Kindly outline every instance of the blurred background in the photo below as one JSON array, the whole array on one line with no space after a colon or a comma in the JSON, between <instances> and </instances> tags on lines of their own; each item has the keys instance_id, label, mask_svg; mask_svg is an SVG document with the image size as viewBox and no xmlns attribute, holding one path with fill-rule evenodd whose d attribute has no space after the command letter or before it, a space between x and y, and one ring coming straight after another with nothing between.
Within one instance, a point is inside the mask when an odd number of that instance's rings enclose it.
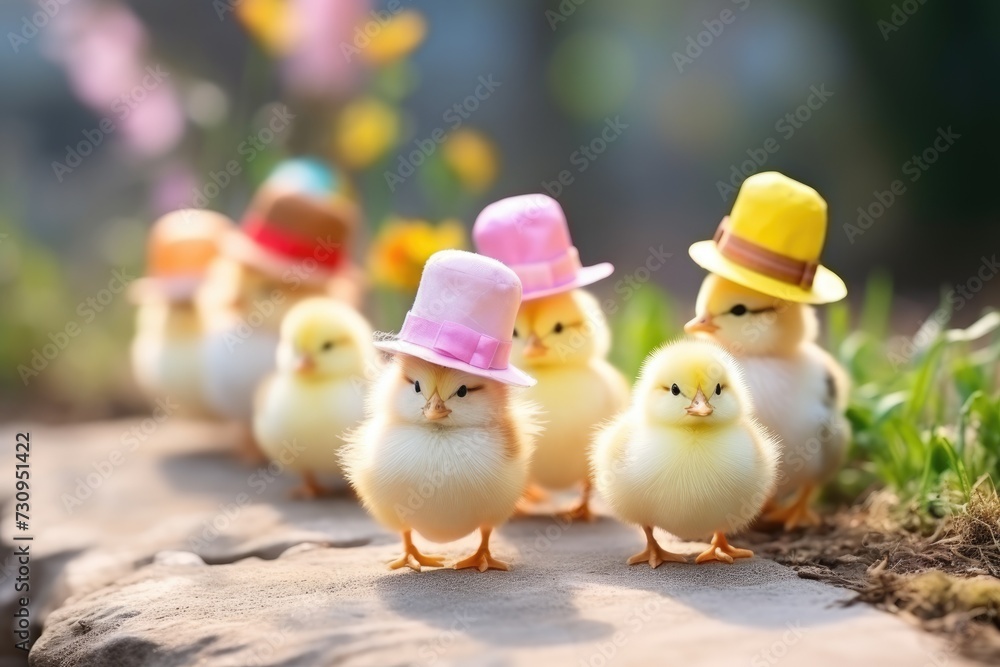
<instances>
[{"instance_id":1,"label":"blurred background","mask_svg":"<svg viewBox=\"0 0 1000 667\"><path fill-rule=\"evenodd\" d=\"M989 262L1000 240L992 163L1000 144L994 125L998 99L1000 4L884 0L739 0L590 2L578 0L476 3L324 0L8 0L0 6L0 309L0 415L65 420L121 415L143 409L130 380L126 350L135 314L114 280L142 275L146 232L157 217L176 208L196 206L222 211L238 220L255 188L279 160L298 155L320 156L343 168L365 213L365 229L355 245L357 260L369 268L375 296L367 310L379 329L398 329L400 310L379 304L407 301L423 258L438 247L465 244L474 216L489 201L523 192L548 192L564 206L584 264L613 261L618 272L594 290L624 306L611 317L640 323L651 337L667 336L689 317L703 272L686 257L689 244L711 236L744 177L773 168L815 187L828 200L830 219L824 262L847 280L855 309L871 274L889 275L895 290L894 329L911 337L935 309L944 288L970 290L953 320L967 325L1000 294ZM27 377L18 369L74 323L81 331L38 372ZM619 280L649 276L642 298L626 299ZM638 270L659 247L672 256L652 274Z\"/></svg>"}]
</instances>

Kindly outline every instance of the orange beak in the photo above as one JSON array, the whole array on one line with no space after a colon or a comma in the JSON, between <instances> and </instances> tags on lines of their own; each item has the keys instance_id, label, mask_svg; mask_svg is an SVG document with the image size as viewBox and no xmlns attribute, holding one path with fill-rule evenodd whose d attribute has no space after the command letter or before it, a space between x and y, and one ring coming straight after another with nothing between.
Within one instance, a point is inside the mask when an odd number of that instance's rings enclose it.
<instances>
[{"instance_id":1,"label":"orange beak","mask_svg":"<svg viewBox=\"0 0 1000 667\"><path fill-rule=\"evenodd\" d=\"M295 370L300 373L312 372L316 367L315 361L311 355L303 355L298 358Z\"/></svg>"},{"instance_id":2,"label":"orange beak","mask_svg":"<svg viewBox=\"0 0 1000 667\"><path fill-rule=\"evenodd\" d=\"M698 332L713 333L720 328L714 324L712 316L707 314L699 317L696 317L685 324L684 329L686 333L692 334Z\"/></svg>"},{"instance_id":3,"label":"orange beak","mask_svg":"<svg viewBox=\"0 0 1000 667\"><path fill-rule=\"evenodd\" d=\"M444 402L436 392L427 403L423 409L423 413L426 419L430 421L436 421L446 417L453 411L446 407Z\"/></svg>"},{"instance_id":4,"label":"orange beak","mask_svg":"<svg viewBox=\"0 0 1000 667\"><path fill-rule=\"evenodd\" d=\"M537 358L543 356L548 352L548 348L544 344L538 336L533 333L528 337L523 353L525 359Z\"/></svg>"},{"instance_id":5,"label":"orange beak","mask_svg":"<svg viewBox=\"0 0 1000 667\"><path fill-rule=\"evenodd\" d=\"M692 416L703 417L711 415L714 411L707 397L699 387L691 403L686 409L687 414Z\"/></svg>"}]
</instances>

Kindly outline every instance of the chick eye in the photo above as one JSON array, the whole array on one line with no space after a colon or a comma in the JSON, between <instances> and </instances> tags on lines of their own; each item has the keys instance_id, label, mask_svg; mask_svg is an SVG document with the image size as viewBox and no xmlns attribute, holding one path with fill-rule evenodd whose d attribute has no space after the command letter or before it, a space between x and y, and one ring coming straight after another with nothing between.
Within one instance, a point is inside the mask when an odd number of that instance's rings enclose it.
<instances>
[{"instance_id":1,"label":"chick eye","mask_svg":"<svg viewBox=\"0 0 1000 667\"><path fill-rule=\"evenodd\" d=\"M468 389L466 385L461 385L463 386L460 386L456 393L458 397L463 398L468 394Z\"/></svg>"},{"instance_id":2,"label":"chick eye","mask_svg":"<svg viewBox=\"0 0 1000 667\"><path fill-rule=\"evenodd\" d=\"M716 395L721 395L722 388L721 384L717 384L715 391Z\"/></svg>"},{"instance_id":3,"label":"chick eye","mask_svg":"<svg viewBox=\"0 0 1000 667\"><path fill-rule=\"evenodd\" d=\"M554 327L553 329L554 333L558 334L560 333L564 330L564 326L561 322L557 322Z\"/></svg>"},{"instance_id":4,"label":"chick eye","mask_svg":"<svg viewBox=\"0 0 1000 667\"><path fill-rule=\"evenodd\" d=\"M516 328L513 331L513 338L518 338L518 332Z\"/></svg>"},{"instance_id":5,"label":"chick eye","mask_svg":"<svg viewBox=\"0 0 1000 667\"><path fill-rule=\"evenodd\" d=\"M334 343L331 341L325 341L322 345L321 349L324 351L328 351L334 348Z\"/></svg>"},{"instance_id":6,"label":"chick eye","mask_svg":"<svg viewBox=\"0 0 1000 667\"><path fill-rule=\"evenodd\" d=\"M674 384L671 387L671 393L675 396L679 395L681 393L679 388L678 385Z\"/></svg>"},{"instance_id":7,"label":"chick eye","mask_svg":"<svg viewBox=\"0 0 1000 667\"><path fill-rule=\"evenodd\" d=\"M746 306L742 304L737 304L732 307L730 311L731 314L737 316L741 316L747 313L748 310Z\"/></svg>"},{"instance_id":8,"label":"chick eye","mask_svg":"<svg viewBox=\"0 0 1000 667\"><path fill-rule=\"evenodd\" d=\"M414 386L416 393L420 393L421 392L421 388L419 382L420 381L414 381Z\"/></svg>"}]
</instances>

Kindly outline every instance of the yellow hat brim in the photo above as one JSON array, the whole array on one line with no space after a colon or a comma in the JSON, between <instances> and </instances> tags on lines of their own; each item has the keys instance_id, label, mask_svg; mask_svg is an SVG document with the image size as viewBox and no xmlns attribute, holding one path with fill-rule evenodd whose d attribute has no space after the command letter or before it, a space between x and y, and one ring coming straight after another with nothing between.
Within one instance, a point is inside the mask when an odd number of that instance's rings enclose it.
<instances>
[{"instance_id":1,"label":"yellow hat brim","mask_svg":"<svg viewBox=\"0 0 1000 667\"><path fill-rule=\"evenodd\" d=\"M689 255L701 267L730 281L773 297L792 302L814 304L832 303L843 299L847 294L847 288L842 279L824 266L818 266L811 289L806 289L780 281L734 263L719 252L714 241L708 240L695 243L689 249Z\"/></svg>"}]
</instances>

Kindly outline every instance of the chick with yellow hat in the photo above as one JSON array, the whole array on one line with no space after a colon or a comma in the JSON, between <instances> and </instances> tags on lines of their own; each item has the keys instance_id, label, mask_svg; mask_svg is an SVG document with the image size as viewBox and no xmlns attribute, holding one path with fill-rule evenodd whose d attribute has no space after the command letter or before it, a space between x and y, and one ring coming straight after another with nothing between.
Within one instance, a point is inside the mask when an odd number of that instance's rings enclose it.
<instances>
[{"instance_id":1,"label":"chick with yellow hat","mask_svg":"<svg viewBox=\"0 0 1000 667\"><path fill-rule=\"evenodd\" d=\"M686 332L723 344L742 363L758 419L781 439L781 455L776 490L764 519L781 523L788 529L820 523L810 504L815 490L836 473L843 460L852 433L844 415L849 389L846 373L833 358L816 344L818 328L813 304L831 303L845 298L847 290L843 280L819 262L827 230L827 203L814 189L775 171L752 175L743 183L729 216L722 220L713 240L697 242L688 251L694 261L710 272L701 286L696 303L696 317L685 325Z\"/></svg>"}]
</instances>

